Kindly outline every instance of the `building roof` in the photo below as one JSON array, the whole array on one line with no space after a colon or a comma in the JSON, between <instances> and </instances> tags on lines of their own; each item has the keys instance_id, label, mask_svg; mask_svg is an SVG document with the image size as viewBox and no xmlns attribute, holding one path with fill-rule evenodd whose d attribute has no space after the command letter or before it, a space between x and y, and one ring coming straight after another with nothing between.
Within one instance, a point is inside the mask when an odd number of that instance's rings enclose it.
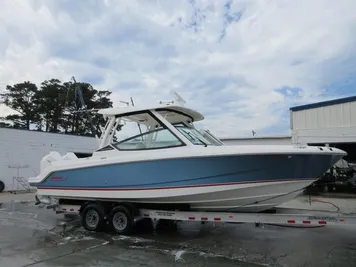
<instances>
[{"instance_id":1,"label":"building roof","mask_svg":"<svg viewBox=\"0 0 356 267\"><path fill-rule=\"evenodd\" d=\"M341 104L345 103L352 102L356 101L356 96L351 96L349 97L348 97L336 99L320 102L303 105L292 107L289 109L292 111L298 111L315 108L328 106L332 105Z\"/></svg>"}]
</instances>

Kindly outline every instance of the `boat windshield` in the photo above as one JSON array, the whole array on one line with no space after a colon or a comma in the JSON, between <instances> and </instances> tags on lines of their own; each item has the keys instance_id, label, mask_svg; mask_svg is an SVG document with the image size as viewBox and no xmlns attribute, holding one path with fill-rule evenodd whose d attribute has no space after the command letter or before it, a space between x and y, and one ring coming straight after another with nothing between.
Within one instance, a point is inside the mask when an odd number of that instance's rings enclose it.
<instances>
[{"instance_id":1,"label":"boat windshield","mask_svg":"<svg viewBox=\"0 0 356 267\"><path fill-rule=\"evenodd\" d=\"M188 127L186 126L175 125L176 129L183 135L192 143L195 145L203 145L207 146L210 145L214 145L214 144L204 137L197 129Z\"/></svg>"},{"instance_id":2,"label":"boat windshield","mask_svg":"<svg viewBox=\"0 0 356 267\"><path fill-rule=\"evenodd\" d=\"M185 145L174 133L165 127L148 113L140 114L133 115L121 120L118 129L115 129L114 141L112 144L116 149L121 150L140 150L155 149L177 147Z\"/></svg>"},{"instance_id":3,"label":"boat windshield","mask_svg":"<svg viewBox=\"0 0 356 267\"><path fill-rule=\"evenodd\" d=\"M124 117L126 118L117 118L116 126L113 127L114 132L112 146L119 150L138 150L153 149L179 147L187 145L179 138L179 134L174 133L149 113L136 114L138 113ZM197 145L209 146L214 145L221 145L207 137L199 131L188 121L178 122L172 124L179 132L182 135L192 143L192 144Z\"/></svg>"}]
</instances>

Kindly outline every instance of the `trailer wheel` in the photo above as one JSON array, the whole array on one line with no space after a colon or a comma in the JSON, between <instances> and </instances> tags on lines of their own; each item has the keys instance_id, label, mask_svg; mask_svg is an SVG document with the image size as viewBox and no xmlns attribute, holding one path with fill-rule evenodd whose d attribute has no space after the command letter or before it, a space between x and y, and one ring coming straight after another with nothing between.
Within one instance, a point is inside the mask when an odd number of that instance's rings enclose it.
<instances>
[{"instance_id":1,"label":"trailer wheel","mask_svg":"<svg viewBox=\"0 0 356 267\"><path fill-rule=\"evenodd\" d=\"M83 210L81 213L81 221L84 228L89 231L96 231L100 230L103 226L105 222L105 211L103 207L99 204L95 203L91 203L93 204L88 204Z\"/></svg>"},{"instance_id":2,"label":"trailer wheel","mask_svg":"<svg viewBox=\"0 0 356 267\"><path fill-rule=\"evenodd\" d=\"M132 214L129 210L129 209L124 206L115 206L111 211L109 215L110 221L110 223L114 231L119 234L125 235L129 235L133 232L134 226L134 218Z\"/></svg>"},{"instance_id":3,"label":"trailer wheel","mask_svg":"<svg viewBox=\"0 0 356 267\"><path fill-rule=\"evenodd\" d=\"M5 187L4 183L1 181L0 182L0 193L3 192L3 191Z\"/></svg>"}]
</instances>

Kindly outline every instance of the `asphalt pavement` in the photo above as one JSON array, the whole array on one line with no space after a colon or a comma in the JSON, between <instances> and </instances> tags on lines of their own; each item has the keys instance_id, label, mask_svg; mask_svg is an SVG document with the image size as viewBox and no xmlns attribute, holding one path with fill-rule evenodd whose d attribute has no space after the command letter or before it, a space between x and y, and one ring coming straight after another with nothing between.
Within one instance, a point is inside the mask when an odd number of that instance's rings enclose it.
<instances>
[{"instance_id":1,"label":"asphalt pavement","mask_svg":"<svg viewBox=\"0 0 356 267\"><path fill-rule=\"evenodd\" d=\"M199 223L179 223L177 231L161 230L140 232L133 236L119 236L112 233L94 233L86 231L80 226L80 221L77 217L71 218L64 218L62 214L57 215L51 210L35 206L31 194L0 194L0 199L2 203L0 207L0 266L9 267L19 267L32 266L36 267L61 266L126 266L216 266L220 267L231 266L253 267L262 266L290 267L325 266L352 266L356 261L356 226L329 226L310 229L294 228L266 225L262 228L257 228L251 224L238 224L210 223L203 225ZM326 203L314 202L317 208L334 210L337 204L342 211L352 211L353 202L341 199L328 201L324 199L324 202L334 201L333 205ZM302 197L293 205L300 207L307 204L306 199Z\"/></svg>"}]
</instances>

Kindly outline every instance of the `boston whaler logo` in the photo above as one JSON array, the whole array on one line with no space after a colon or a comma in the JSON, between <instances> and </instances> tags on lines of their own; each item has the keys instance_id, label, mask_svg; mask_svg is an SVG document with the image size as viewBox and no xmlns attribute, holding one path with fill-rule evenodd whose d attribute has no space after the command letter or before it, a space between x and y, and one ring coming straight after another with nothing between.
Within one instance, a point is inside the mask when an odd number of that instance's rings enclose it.
<instances>
[{"instance_id":1,"label":"boston whaler logo","mask_svg":"<svg viewBox=\"0 0 356 267\"><path fill-rule=\"evenodd\" d=\"M67 179L66 177L60 176L51 176L50 180L53 181L63 181Z\"/></svg>"}]
</instances>

